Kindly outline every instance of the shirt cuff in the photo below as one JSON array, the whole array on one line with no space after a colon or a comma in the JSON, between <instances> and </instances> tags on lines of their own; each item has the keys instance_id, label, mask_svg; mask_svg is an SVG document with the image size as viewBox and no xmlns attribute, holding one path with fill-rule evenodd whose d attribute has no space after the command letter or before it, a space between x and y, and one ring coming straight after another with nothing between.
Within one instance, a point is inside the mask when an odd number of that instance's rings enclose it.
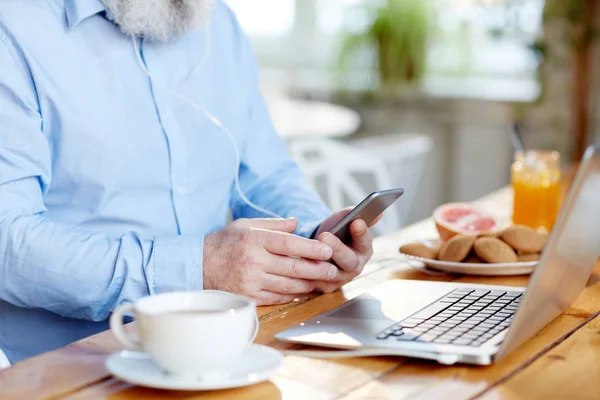
<instances>
[{"instance_id":1,"label":"shirt cuff","mask_svg":"<svg viewBox=\"0 0 600 400\"><path fill-rule=\"evenodd\" d=\"M203 289L202 274L203 242L205 237L179 236L166 238L156 238L154 241L154 263L153 275L149 286L152 294L156 294L174 291L191 291Z\"/></svg>"}]
</instances>

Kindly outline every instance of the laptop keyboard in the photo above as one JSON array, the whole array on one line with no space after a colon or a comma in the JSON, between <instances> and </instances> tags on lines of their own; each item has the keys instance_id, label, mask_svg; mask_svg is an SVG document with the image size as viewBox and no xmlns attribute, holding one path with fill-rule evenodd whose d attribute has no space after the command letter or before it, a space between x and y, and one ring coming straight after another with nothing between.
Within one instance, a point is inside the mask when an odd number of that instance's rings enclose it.
<instances>
[{"instance_id":1,"label":"laptop keyboard","mask_svg":"<svg viewBox=\"0 0 600 400\"><path fill-rule=\"evenodd\" d=\"M521 292L494 290L461 288L453 291L404 320L389 327L377 335L377 339L384 340L390 340L424 342L470 346L479 346L487 341L508 327L519 305L522 296Z\"/></svg>"}]
</instances>

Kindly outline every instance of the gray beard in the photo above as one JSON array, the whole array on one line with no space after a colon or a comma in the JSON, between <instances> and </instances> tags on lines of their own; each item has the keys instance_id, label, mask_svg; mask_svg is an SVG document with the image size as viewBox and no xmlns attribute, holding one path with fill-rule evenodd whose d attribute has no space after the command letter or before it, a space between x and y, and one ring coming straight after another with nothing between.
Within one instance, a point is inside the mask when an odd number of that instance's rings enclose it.
<instances>
[{"instance_id":1,"label":"gray beard","mask_svg":"<svg viewBox=\"0 0 600 400\"><path fill-rule=\"evenodd\" d=\"M202 27L207 23L214 0L103 0L106 6L112 15L113 20L125 34L133 36L143 37L151 40L164 41L172 40L188 32Z\"/></svg>"}]
</instances>

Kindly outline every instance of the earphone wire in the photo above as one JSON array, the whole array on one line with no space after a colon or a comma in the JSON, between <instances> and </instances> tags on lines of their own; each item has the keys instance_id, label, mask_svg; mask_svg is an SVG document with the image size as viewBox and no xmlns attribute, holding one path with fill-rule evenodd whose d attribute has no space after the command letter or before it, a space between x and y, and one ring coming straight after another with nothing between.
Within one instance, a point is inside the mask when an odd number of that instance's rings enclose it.
<instances>
[{"instance_id":1,"label":"earphone wire","mask_svg":"<svg viewBox=\"0 0 600 400\"><path fill-rule=\"evenodd\" d=\"M237 192L243 201L250 207L257 211L274 218L280 219L282 217L255 204L246 197L241 188L239 179L241 158L238 146L232 134L218 119L208 112L205 108L182 95L169 89L156 81L150 73L141 57L141 50L137 44L136 37L132 35L131 37L137 61L141 68L155 86L159 87L175 97L203 113L207 119L226 134L230 140L234 149L236 161L236 170L234 179ZM208 57L210 49L210 44L207 37L207 50L202 60L194 69L188 78L198 71L204 64Z\"/></svg>"},{"instance_id":2,"label":"earphone wire","mask_svg":"<svg viewBox=\"0 0 600 400\"><path fill-rule=\"evenodd\" d=\"M211 21L207 22L205 40L205 50L204 55L202 59L187 77L185 80L186 81L189 79L203 67L208 58L210 54L211 48L211 44L210 40L211 36L210 22Z\"/></svg>"}]
</instances>

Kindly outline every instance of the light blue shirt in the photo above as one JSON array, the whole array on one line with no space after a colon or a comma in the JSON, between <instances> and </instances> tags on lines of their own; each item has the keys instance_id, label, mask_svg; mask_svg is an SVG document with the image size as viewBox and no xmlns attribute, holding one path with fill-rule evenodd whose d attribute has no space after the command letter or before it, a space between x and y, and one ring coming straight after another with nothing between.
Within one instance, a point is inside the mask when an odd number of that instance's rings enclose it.
<instances>
[{"instance_id":1,"label":"light blue shirt","mask_svg":"<svg viewBox=\"0 0 600 400\"><path fill-rule=\"evenodd\" d=\"M296 164L290 160L284 141L276 134L258 87L256 62L248 41L230 10L217 0L209 26L169 43L138 41L142 59L158 85L153 85L137 62L132 40L108 19L100 0L0 0L0 347L13 362L57 347L108 328L106 321L115 306L144 296L168 291L202 289L203 237L225 225L229 209L234 217L264 217L241 201L233 185L236 167L234 149L227 136L198 111L163 90L165 86L201 104L231 131L241 152L240 181L246 196L258 205L284 217L296 216L301 224L297 233L308 237L330 212L306 186ZM192 73L206 54L206 29L210 29L210 55L199 71Z\"/></svg>"}]
</instances>

